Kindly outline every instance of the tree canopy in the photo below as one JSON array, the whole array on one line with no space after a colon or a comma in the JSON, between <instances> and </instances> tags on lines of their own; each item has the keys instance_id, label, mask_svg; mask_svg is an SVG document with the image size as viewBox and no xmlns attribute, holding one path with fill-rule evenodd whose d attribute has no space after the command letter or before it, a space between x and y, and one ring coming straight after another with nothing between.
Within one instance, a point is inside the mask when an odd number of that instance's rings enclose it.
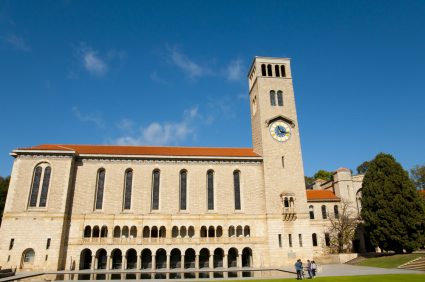
<instances>
[{"instance_id":1,"label":"tree canopy","mask_svg":"<svg viewBox=\"0 0 425 282\"><path fill-rule=\"evenodd\" d=\"M357 173L360 174L365 174L368 168L370 162L368 161L366 161L364 162L357 167Z\"/></svg>"},{"instance_id":2,"label":"tree canopy","mask_svg":"<svg viewBox=\"0 0 425 282\"><path fill-rule=\"evenodd\" d=\"M411 178L415 185L418 190L425 190L425 165L419 166L421 165L416 165L415 167L410 170Z\"/></svg>"},{"instance_id":3,"label":"tree canopy","mask_svg":"<svg viewBox=\"0 0 425 282\"><path fill-rule=\"evenodd\" d=\"M10 177L5 177L7 178L0 177L0 224L2 219L5 204L8 188L10 180Z\"/></svg>"},{"instance_id":4,"label":"tree canopy","mask_svg":"<svg viewBox=\"0 0 425 282\"><path fill-rule=\"evenodd\" d=\"M319 179L328 180L326 181L332 180L333 176L333 173L325 170L320 170L316 172L313 177L315 178L313 179Z\"/></svg>"},{"instance_id":5,"label":"tree canopy","mask_svg":"<svg viewBox=\"0 0 425 282\"><path fill-rule=\"evenodd\" d=\"M397 253L401 253L405 250L411 252L424 244L425 210L425 205L416 190L406 171L402 167L395 159L394 157L388 154L380 153L370 162L363 181L362 194L362 207L361 216L364 221L365 231L374 246L378 246L383 250L392 250Z\"/></svg>"}]
</instances>

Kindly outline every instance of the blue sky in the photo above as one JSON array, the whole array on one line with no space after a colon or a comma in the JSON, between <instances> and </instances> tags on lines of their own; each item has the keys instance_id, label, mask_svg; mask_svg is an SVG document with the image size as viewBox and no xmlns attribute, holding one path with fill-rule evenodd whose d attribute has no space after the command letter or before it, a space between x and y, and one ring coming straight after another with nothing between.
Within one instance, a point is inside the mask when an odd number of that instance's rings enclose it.
<instances>
[{"instance_id":1,"label":"blue sky","mask_svg":"<svg viewBox=\"0 0 425 282\"><path fill-rule=\"evenodd\" d=\"M251 147L251 135L246 73L254 56L291 57L292 69L306 176L320 169L334 170L340 167L356 168L359 164L381 152L392 153L407 170L417 164L424 164L425 110L425 1L8 1L0 0L0 92L1 102L0 175L10 175L13 161L8 152L16 148L48 143L91 144L125 144L236 147Z\"/></svg>"}]
</instances>

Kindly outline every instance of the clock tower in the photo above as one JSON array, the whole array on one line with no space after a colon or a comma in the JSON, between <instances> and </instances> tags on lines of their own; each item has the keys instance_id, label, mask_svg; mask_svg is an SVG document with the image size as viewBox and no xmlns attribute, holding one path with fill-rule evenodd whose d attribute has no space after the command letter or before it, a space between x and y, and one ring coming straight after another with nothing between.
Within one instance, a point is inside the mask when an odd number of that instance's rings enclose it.
<instances>
[{"instance_id":1,"label":"clock tower","mask_svg":"<svg viewBox=\"0 0 425 282\"><path fill-rule=\"evenodd\" d=\"M248 75L250 102L253 148L255 152L263 157L263 163L265 198L266 216L270 265L278 264L285 260L291 261L298 257L311 257L312 249L311 234L307 234L309 223L300 138L290 64L290 59L284 58L256 57L253 62Z\"/></svg>"}]
</instances>

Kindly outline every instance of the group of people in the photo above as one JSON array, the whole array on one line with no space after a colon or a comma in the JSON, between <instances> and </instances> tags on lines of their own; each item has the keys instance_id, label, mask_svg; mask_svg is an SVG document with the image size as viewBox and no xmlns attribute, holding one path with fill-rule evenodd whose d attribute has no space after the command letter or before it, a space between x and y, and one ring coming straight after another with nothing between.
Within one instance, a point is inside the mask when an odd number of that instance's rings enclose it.
<instances>
[{"instance_id":1,"label":"group of people","mask_svg":"<svg viewBox=\"0 0 425 282\"><path fill-rule=\"evenodd\" d=\"M316 275L317 270L317 266L314 260L310 261L311 260L307 260L307 264L305 268L307 271L309 277L307 278L311 279L315 277ZM302 280L304 276L304 268L301 259L298 259L295 264L295 267L297 275L297 280Z\"/></svg>"}]
</instances>

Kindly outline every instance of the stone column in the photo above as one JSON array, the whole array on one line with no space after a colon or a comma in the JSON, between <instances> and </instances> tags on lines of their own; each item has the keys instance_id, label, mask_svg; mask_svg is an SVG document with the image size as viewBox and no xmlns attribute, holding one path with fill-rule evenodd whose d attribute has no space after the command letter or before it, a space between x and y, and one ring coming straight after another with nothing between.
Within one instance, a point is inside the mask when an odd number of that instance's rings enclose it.
<instances>
[{"instance_id":1,"label":"stone column","mask_svg":"<svg viewBox=\"0 0 425 282\"><path fill-rule=\"evenodd\" d=\"M142 258L141 255L139 256L137 256L137 268L138 270L141 269Z\"/></svg>"},{"instance_id":2,"label":"stone column","mask_svg":"<svg viewBox=\"0 0 425 282\"><path fill-rule=\"evenodd\" d=\"M181 254L181 269L184 270L184 265L185 255L183 254Z\"/></svg>"},{"instance_id":3,"label":"stone column","mask_svg":"<svg viewBox=\"0 0 425 282\"><path fill-rule=\"evenodd\" d=\"M107 255L107 264L106 269L111 269L112 267L112 258L110 254L108 257Z\"/></svg>"},{"instance_id":4,"label":"stone column","mask_svg":"<svg viewBox=\"0 0 425 282\"><path fill-rule=\"evenodd\" d=\"M223 258L223 268L228 268L228 255L224 253Z\"/></svg>"},{"instance_id":5,"label":"stone column","mask_svg":"<svg viewBox=\"0 0 425 282\"><path fill-rule=\"evenodd\" d=\"M238 268L242 268L242 255L240 254L238 254L237 259L237 266Z\"/></svg>"},{"instance_id":6,"label":"stone column","mask_svg":"<svg viewBox=\"0 0 425 282\"><path fill-rule=\"evenodd\" d=\"M209 261L209 268L212 268L210 269L214 268L214 267L213 260L214 262L213 258L214 258L213 254L210 254Z\"/></svg>"},{"instance_id":7,"label":"stone column","mask_svg":"<svg viewBox=\"0 0 425 282\"><path fill-rule=\"evenodd\" d=\"M127 256L123 256L122 261L122 269L125 269L123 270L127 269Z\"/></svg>"},{"instance_id":8,"label":"stone column","mask_svg":"<svg viewBox=\"0 0 425 282\"><path fill-rule=\"evenodd\" d=\"M166 269L170 269L170 254L167 254L166 257Z\"/></svg>"},{"instance_id":9,"label":"stone column","mask_svg":"<svg viewBox=\"0 0 425 282\"><path fill-rule=\"evenodd\" d=\"M197 254L195 254L195 269L199 269L199 255Z\"/></svg>"},{"instance_id":10,"label":"stone column","mask_svg":"<svg viewBox=\"0 0 425 282\"><path fill-rule=\"evenodd\" d=\"M156 268L156 255L152 255L152 270L155 270Z\"/></svg>"},{"instance_id":11,"label":"stone column","mask_svg":"<svg viewBox=\"0 0 425 282\"><path fill-rule=\"evenodd\" d=\"M94 270L96 269L96 261L97 263L96 256L94 255L92 255L91 266L92 267L89 269Z\"/></svg>"}]
</instances>

